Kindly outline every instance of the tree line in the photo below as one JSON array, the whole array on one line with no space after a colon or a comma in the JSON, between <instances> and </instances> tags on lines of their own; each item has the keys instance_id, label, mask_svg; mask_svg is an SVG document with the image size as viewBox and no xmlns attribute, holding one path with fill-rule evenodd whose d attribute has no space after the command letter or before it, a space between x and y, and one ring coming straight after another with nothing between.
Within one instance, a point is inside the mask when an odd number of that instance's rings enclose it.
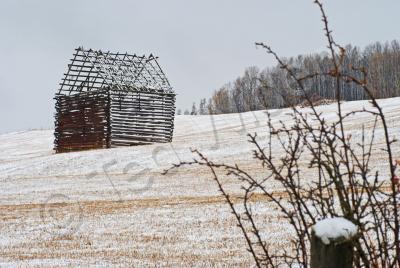
<instances>
[{"instance_id":1,"label":"tree line","mask_svg":"<svg viewBox=\"0 0 400 268\"><path fill-rule=\"evenodd\" d=\"M328 74L334 69L330 53L325 52L283 59L290 67L298 78L305 77L310 74L320 73L319 75L303 81L308 91L304 93L296 89L295 81L279 65L261 70L254 66L246 68L242 76L214 91L213 95L207 101L204 97L198 104L194 103L191 110L185 110L183 114L214 114L244 112L265 109L283 108L291 104L301 104L305 98L304 94L313 99L335 99L336 80ZM400 96L400 43L396 40L384 43L377 42L362 49L348 44L344 49L343 54L340 54L342 71L350 76L354 76L362 80L363 73L367 74L364 81L373 89L380 89L374 92L375 98L386 98ZM360 86L344 81L340 81L341 98L346 101L368 99L368 97ZM178 109L177 113L181 115L182 111ZM363 67L360 73L359 66Z\"/></svg>"}]
</instances>

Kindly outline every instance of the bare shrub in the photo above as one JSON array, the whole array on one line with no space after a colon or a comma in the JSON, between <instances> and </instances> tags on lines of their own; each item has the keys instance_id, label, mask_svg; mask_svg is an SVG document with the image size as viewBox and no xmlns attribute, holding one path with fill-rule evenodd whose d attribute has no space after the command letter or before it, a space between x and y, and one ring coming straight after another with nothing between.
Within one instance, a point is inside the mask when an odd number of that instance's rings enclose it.
<instances>
[{"instance_id":1,"label":"bare shrub","mask_svg":"<svg viewBox=\"0 0 400 268\"><path fill-rule=\"evenodd\" d=\"M256 178L236 165L214 163L197 150L193 150L195 156L193 161L176 164L164 173L184 165L198 165L208 167L215 181L236 219L257 267L297 266L308 267L310 262L310 227L320 219L339 216L348 219L358 227L359 233L354 243L354 267L400 267L398 176L396 178L396 169L400 162L394 160L391 148L395 140L391 138L384 113L373 95L378 89L372 89L367 82L367 70L361 66L350 66L357 76L349 75L345 71L343 60L345 49L334 41L323 6L320 1L314 1L321 13L331 61L331 71L324 73L314 73L298 76L266 43L256 43L276 58L280 66L291 79L293 90L300 90L307 100L308 109L301 109L292 104L291 122L272 123L271 116L268 121L269 133L267 140L260 141L256 134L249 134L249 140L254 146L254 157L264 168L265 172L262 179ZM290 248L273 248L265 238L252 210L252 195L258 192L267 197L270 206L278 210L280 214L290 226ZM335 79L336 93L337 119L329 121L325 119L313 102L312 97L307 95L306 81L321 76L327 76ZM340 83L350 83L360 88L369 96L371 107L346 113L342 111ZM362 114L370 117L373 124L372 132L368 132L363 129L359 138L352 137L345 129L345 123L350 117ZM225 188L220 177L221 169L225 176L233 177L240 181L243 188L243 201L236 205ZM382 176L381 171L375 170L371 158L379 150L384 151L386 165L388 169ZM379 147L375 139L375 134L378 129L384 133L384 148ZM274 139L283 151L283 155L274 155L272 143ZM278 194L268 186L273 184L284 189L284 194ZM303 179L312 173L314 180ZM261 144L266 141L266 148Z\"/></svg>"}]
</instances>

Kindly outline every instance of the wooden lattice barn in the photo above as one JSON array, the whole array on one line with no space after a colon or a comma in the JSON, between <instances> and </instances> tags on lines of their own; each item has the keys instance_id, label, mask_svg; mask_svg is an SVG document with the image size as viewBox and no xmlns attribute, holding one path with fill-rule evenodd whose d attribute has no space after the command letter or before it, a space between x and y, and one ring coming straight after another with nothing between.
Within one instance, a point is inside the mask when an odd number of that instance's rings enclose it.
<instances>
[{"instance_id":1,"label":"wooden lattice barn","mask_svg":"<svg viewBox=\"0 0 400 268\"><path fill-rule=\"evenodd\" d=\"M77 48L60 84L60 88L55 97L56 102L55 127L55 152L64 152L89 149L148 144L156 142L171 142L173 133L175 106L175 95L168 80L157 61L157 57L152 55L144 56L97 51L89 49Z\"/></svg>"}]
</instances>

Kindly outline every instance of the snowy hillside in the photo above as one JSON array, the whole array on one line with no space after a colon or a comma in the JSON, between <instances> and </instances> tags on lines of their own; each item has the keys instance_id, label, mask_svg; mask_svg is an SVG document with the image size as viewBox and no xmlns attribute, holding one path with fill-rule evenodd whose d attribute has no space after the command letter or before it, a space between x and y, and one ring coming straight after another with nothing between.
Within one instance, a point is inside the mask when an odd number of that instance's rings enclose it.
<instances>
[{"instance_id":1,"label":"snowy hillside","mask_svg":"<svg viewBox=\"0 0 400 268\"><path fill-rule=\"evenodd\" d=\"M262 172L262 168L251 157L252 146L247 141L246 133L258 133L262 138L267 132L265 110L247 113L210 116L176 116L174 138L172 144L159 144L62 154L53 154L53 130L26 131L0 135L0 267L17 265L58 266L95 265L100 267L155 264L162 266L192 266L229 265L249 266L251 262L239 229L218 191L207 170L199 167L188 167L167 176L162 176L161 172L173 163L193 158L189 148L196 148L212 159L227 163L237 163L255 174ZM274 213L264 201L254 204L265 217L266 236L277 245L284 243L281 238L285 230L278 221L274 221ZM387 116L391 134L400 138L400 97L380 101ZM363 124L367 129L373 127L373 120L366 115L351 118L345 125L354 137L360 136ZM274 122L290 120L290 109L270 110ZM371 105L366 101L344 103L343 107L346 112ZM336 117L336 105L318 107L328 120ZM374 157L374 166L385 174L385 165L377 153ZM225 185L234 193L239 191L237 181L225 181ZM400 156L400 147L398 143L393 147L395 156ZM377 142L383 142L382 130L377 130ZM279 156L279 148L273 151Z\"/></svg>"}]
</instances>

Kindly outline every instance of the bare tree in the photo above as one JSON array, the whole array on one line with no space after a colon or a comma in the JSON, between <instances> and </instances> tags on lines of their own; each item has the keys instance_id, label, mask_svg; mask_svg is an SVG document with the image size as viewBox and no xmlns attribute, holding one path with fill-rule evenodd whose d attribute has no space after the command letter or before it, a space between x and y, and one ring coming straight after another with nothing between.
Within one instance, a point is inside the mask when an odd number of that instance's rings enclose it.
<instances>
[{"instance_id":1,"label":"bare tree","mask_svg":"<svg viewBox=\"0 0 400 268\"><path fill-rule=\"evenodd\" d=\"M194 101L192 105L191 115L197 115L198 112L196 107L196 103Z\"/></svg>"},{"instance_id":2,"label":"bare tree","mask_svg":"<svg viewBox=\"0 0 400 268\"><path fill-rule=\"evenodd\" d=\"M215 92L211 99L211 104L210 106L212 113L230 113L232 112L232 108L231 99L229 96L230 89L229 91L230 84L227 84Z\"/></svg>"},{"instance_id":3,"label":"bare tree","mask_svg":"<svg viewBox=\"0 0 400 268\"><path fill-rule=\"evenodd\" d=\"M207 109L208 111L207 107L206 100L205 98L200 100L198 113L201 115L206 115L208 113Z\"/></svg>"}]
</instances>

